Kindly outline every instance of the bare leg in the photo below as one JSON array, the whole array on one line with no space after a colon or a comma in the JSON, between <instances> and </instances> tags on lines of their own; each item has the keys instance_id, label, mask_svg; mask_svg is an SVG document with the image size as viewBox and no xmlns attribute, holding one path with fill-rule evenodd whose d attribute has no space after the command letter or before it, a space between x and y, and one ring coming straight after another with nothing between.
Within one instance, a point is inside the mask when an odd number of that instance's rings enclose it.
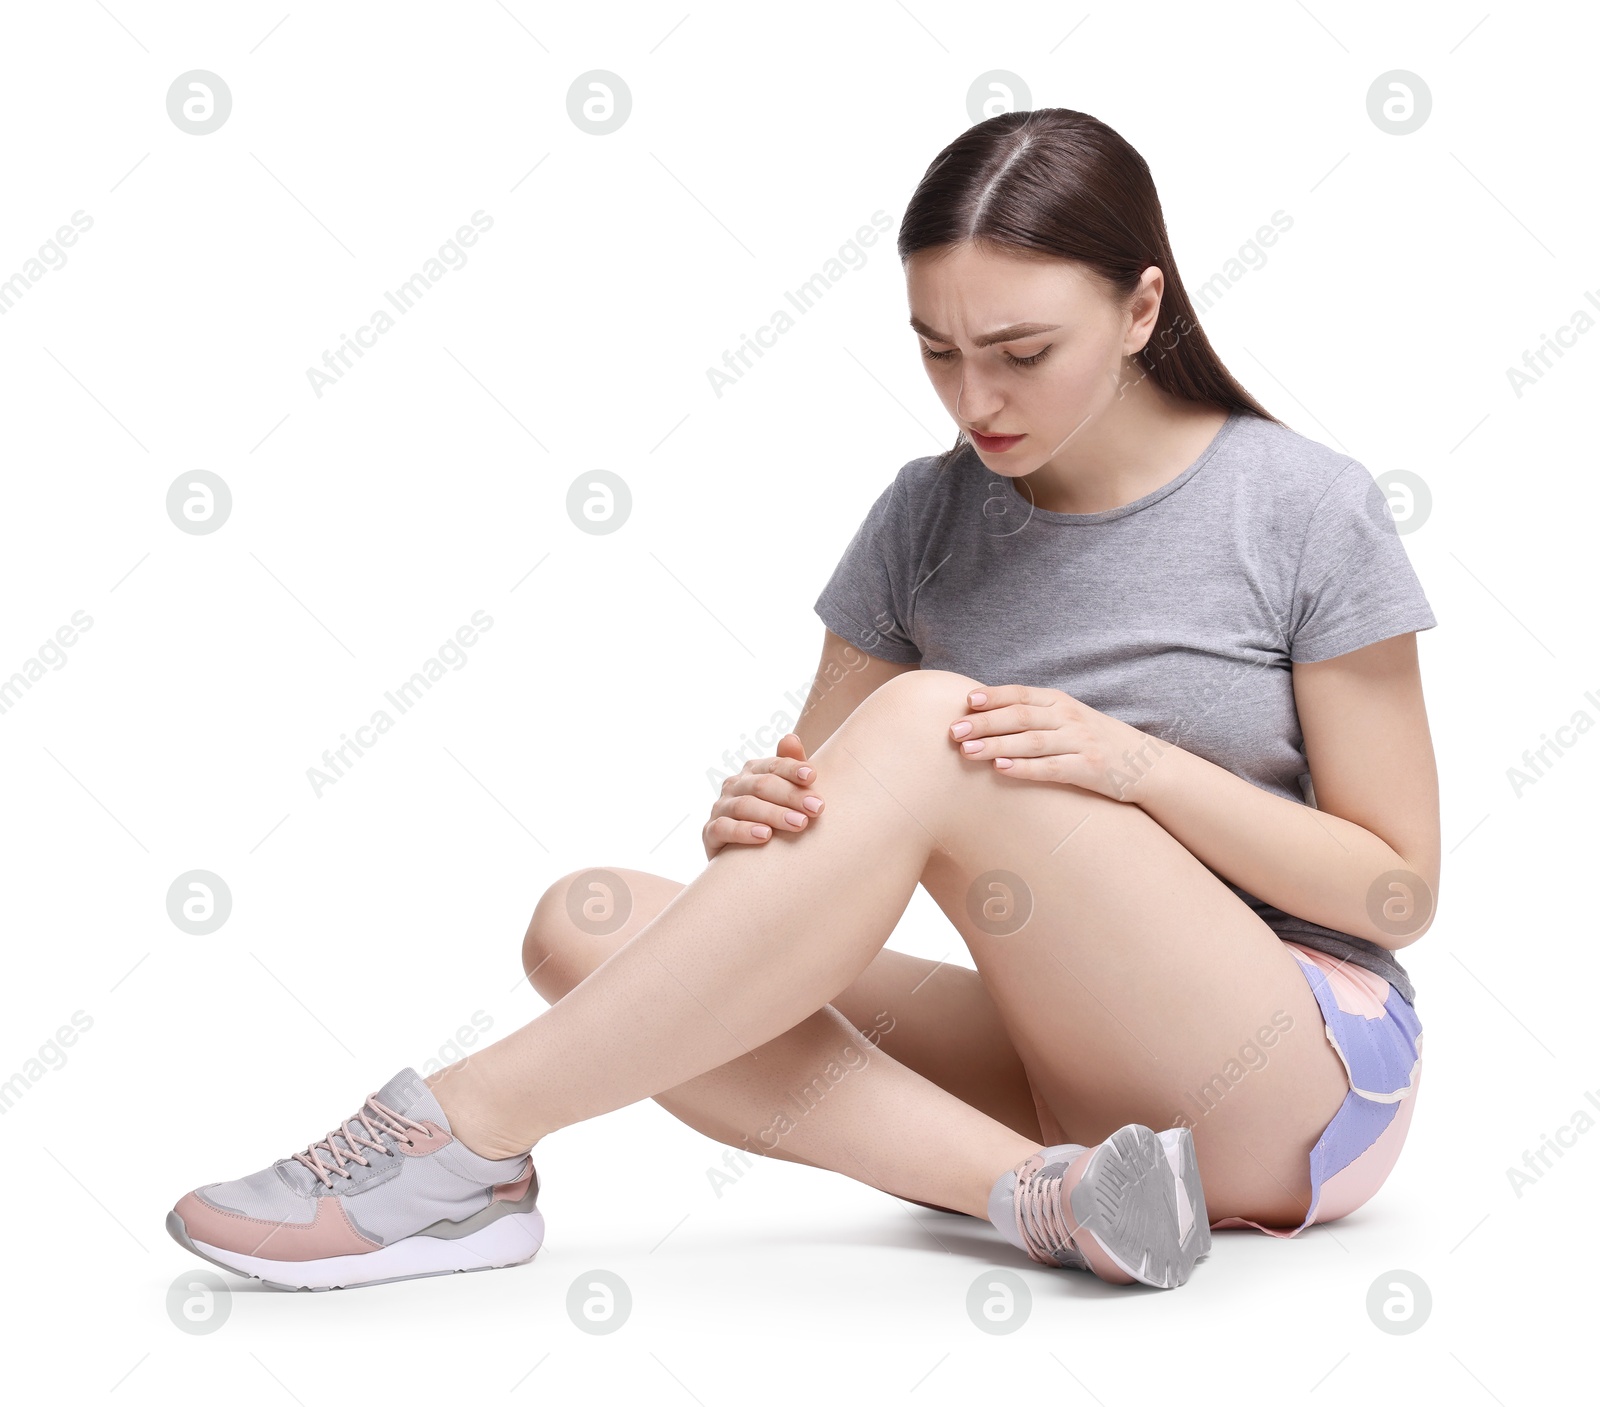
<instances>
[{"instance_id":1,"label":"bare leg","mask_svg":"<svg viewBox=\"0 0 1600 1407\"><path fill-rule=\"evenodd\" d=\"M960 930L1013 1029L1019 1053L1100 1129L1095 1141L1126 1120L1167 1128L1185 1098L1280 1008L1293 1022L1269 1063L1195 1128L1213 1216L1297 1220L1309 1190L1305 1154L1344 1096L1343 1068L1312 1019L1316 1005L1287 949L1202 864L1140 810L1072 787L1018 782L963 760L947 732L975 680L935 670L893 679L863 703L816 754L830 807L808 830L755 849L728 847L639 934L547 1012L441 1077L434 1092L469 1146L501 1156L532 1147L547 1133L653 1095L745 1054L802 1022L857 976L881 947L920 879ZM979 1149L948 1139L943 1156L967 1181L961 1196L930 1193L926 1164L905 1169L901 1184L917 1196L979 1214L992 1180L1015 1161L1016 1137L1007 1129ZM1008 870L1030 891L1035 920L1015 934L999 936L968 905L974 883L994 869ZM1216 1197L1208 1146L1223 1180Z\"/></svg>"},{"instance_id":2,"label":"bare leg","mask_svg":"<svg viewBox=\"0 0 1600 1407\"><path fill-rule=\"evenodd\" d=\"M884 948L853 983L827 1006L752 1052L654 1096L658 1104L694 1129L752 1157L766 1156L845 1173L871 1186L922 1202L884 1184L906 1163L948 1168L951 1140L980 1145L994 1137L993 1118L1016 1132L1016 1162L1043 1145L1031 1087L1000 1015L977 973L962 964L940 963ZM649 923L686 886L653 873L617 868L574 872L554 882L537 904L522 945L523 967L534 987L554 1005ZM595 901L623 919L599 932L580 916ZM731 1152L723 1160L734 1175L749 1161ZM887 1143L897 1151L884 1167L879 1151Z\"/></svg>"}]
</instances>

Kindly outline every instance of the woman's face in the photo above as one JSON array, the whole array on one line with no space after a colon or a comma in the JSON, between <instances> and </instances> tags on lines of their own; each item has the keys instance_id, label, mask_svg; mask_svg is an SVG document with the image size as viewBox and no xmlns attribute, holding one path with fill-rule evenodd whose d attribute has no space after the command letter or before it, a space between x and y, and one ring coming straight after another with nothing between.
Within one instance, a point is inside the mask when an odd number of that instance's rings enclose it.
<instances>
[{"instance_id":1,"label":"woman's face","mask_svg":"<svg viewBox=\"0 0 1600 1407\"><path fill-rule=\"evenodd\" d=\"M1045 464L1075 433L1118 399L1125 356L1142 348L1154 326L1161 286L1160 271L1148 268L1131 310L1122 311L1078 265L1064 260L1044 261L991 253L965 242L948 251L925 251L905 261L911 319L930 380L948 412L974 444L985 467L1009 477L1028 475Z\"/></svg>"}]
</instances>

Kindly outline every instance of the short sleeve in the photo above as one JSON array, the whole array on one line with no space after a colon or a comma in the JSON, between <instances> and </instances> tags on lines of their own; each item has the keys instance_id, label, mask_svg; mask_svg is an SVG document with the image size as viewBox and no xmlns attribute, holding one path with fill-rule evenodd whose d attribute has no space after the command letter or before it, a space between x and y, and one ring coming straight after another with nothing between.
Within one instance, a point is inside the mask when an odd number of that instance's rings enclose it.
<instances>
[{"instance_id":1,"label":"short sleeve","mask_svg":"<svg viewBox=\"0 0 1600 1407\"><path fill-rule=\"evenodd\" d=\"M1301 550L1291 606L1289 657L1295 664L1326 660L1396 635L1433 628L1437 623L1403 543L1383 492L1364 465L1352 460L1334 477L1313 510Z\"/></svg>"},{"instance_id":2,"label":"short sleeve","mask_svg":"<svg viewBox=\"0 0 1600 1407\"><path fill-rule=\"evenodd\" d=\"M921 652L908 633L912 565L902 473L884 488L860 524L815 603L815 611L829 630L871 655L896 663L920 663Z\"/></svg>"}]
</instances>

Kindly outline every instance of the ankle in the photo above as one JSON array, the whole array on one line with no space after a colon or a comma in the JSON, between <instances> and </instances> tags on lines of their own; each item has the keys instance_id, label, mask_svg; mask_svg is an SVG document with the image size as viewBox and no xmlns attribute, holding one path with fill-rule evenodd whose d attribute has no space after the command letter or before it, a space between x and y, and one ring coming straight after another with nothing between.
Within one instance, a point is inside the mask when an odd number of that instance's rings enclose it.
<instances>
[{"instance_id":1,"label":"ankle","mask_svg":"<svg viewBox=\"0 0 1600 1407\"><path fill-rule=\"evenodd\" d=\"M496 1112L495 1102L469 1067L469 1057L426 1077L425 1082L443 1111L453 1136L471 1152L491 1160L510 1158L529 1152L536 1142L517 1135Z\"/></svg>"}]
</instances>

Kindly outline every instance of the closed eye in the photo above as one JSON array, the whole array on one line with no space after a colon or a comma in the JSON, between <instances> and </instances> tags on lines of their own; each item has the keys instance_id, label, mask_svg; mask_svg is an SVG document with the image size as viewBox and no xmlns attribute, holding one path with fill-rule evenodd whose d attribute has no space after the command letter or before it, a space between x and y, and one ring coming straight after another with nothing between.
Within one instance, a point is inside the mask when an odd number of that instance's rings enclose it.
<instances>
[{"instance_id":1,"label":"closed eye","mask_svg":"<svg viewBox=\"0 0 1600 1407\"><path fill-rule=\"evenodd\" d=\"M1002 348L1002 354L1009 365L1016 366L1033 366L1042 362L1052 350L1053 344L1049 344L1031 357L1017 357ZM924 344L920 344L923 359L940 362L948 361L956 356L958 350L954 348L941 352L934 352Z\"/></svg>"}]
</instances>

